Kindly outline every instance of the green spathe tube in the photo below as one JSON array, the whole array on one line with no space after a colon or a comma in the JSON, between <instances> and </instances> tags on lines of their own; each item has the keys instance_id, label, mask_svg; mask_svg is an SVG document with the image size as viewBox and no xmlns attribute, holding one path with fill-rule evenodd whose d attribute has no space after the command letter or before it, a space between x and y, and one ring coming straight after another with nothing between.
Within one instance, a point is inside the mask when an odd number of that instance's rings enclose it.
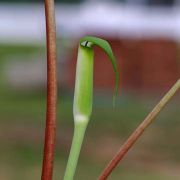
<instances>
[{"instance_id":1,"label":"green spathe tube","mask_svg":"<svg viewBox=\"0 0 180 180\"><path fill-rule=\"evenodd\" d=\"M65 180L73 180L79 156L87 125L89 121L92 110L93 88L93 72L94 56L93 45L97 45L103 49L104 51L109 57L112 63L114 71L115 71L116 80L115 95L117 95L119 82L119 76L115 59L112 51L110 46L107 41L103 40L99 38L88 36L86 36L80 40L80 44L79 45L76 72L75 88L74 97L73 111L74 119L74 132L72 144L70 153L65 174L64 179Z\"/></svg>"},{"instance_id":2,"label":"green spathe tube","mask_svg":"<svg viewBox=\"0 0 180 180\"><path fill-rule=\"evenodd\" d=\"M93 75L94 53L92 48L81 46L83 45L79 45L78 56L77 60L76 75L75 87L74 100L73 108L74 120L77 121L81 119L82 121L84 115L85 119L91 115L92 109L92 103L93 83Z\"/></svg>"}]
</instances>

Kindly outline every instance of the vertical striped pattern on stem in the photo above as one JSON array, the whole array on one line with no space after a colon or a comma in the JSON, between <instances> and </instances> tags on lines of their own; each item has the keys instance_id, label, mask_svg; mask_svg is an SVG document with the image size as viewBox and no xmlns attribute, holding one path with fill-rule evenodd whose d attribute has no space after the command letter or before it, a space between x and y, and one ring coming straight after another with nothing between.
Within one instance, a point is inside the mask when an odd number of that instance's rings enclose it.
<instances>
[{"instance_id":1,"label":"vertical striped pattern on stem","mask_svg":"<svg viewBox=\"0 0 180 180\"><path fill-rule=\"evenodd\" d=\"M57 93L57 85L56 64L56 36L55 19L54 0L45 0L45 6L46 26L46 36L47 56L47 100L46 119L45 138L44 149L44 153L42 169L42 174L41 179L44 180L52 180L53 171L53 167L54 151L55 145L56 125L56 113Z\"/></svg>"}]
</instances>

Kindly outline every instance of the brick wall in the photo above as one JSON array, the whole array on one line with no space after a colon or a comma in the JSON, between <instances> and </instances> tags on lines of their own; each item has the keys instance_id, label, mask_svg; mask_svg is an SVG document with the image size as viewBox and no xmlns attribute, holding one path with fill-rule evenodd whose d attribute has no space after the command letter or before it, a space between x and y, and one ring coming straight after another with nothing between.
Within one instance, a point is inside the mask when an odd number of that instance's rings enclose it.
<instances>
[{"instance_id":1,"label":"brick wall","mask_svg":"<svg viewBox=\"0 0 180 180\"><path fill-rule=\"evenodd\" d=\"M178 58L178 47L176 43L170 40L164 39L135 40L125 39L108 39L111 45L114 53L117 59L120 72L121 85L124 90L131 90L141 92L153 91L157 91L169 88L180 76L180 58ZM95 63L94 70L95 68L94 79L94 85L96 89L113 89L114 85L114 75L111 64L109 60L106 55L100 48L96 47L95 50ZM72 53L72 57L67 62L67 69L65 74L66 78L66 87L73 87L74 85L75 70L76 64L77 48L75 48Z\"/></svg>"}]
</instances>

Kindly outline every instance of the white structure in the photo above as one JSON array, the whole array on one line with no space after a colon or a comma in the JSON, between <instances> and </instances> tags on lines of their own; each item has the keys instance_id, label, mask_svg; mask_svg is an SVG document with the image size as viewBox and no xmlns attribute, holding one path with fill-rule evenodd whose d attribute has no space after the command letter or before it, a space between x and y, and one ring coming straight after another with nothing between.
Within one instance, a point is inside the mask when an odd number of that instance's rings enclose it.
<instances>
[{"instance_id":1,"label":"white structure","mask_svg":"<svg viewBox=\"0 0 180 180\"><path fill-rule=\"evenodd\" d=\"M87 33L95 34L99 34L107 36L113 36L137 38L141 37L164 37L171 38L176 40L180 40L180 8L175 7L171 8L148 8L144 6L130 6L119 3L116 3L97 1L88 2L77 5L70 6L66 5L57 5L56 8L57 31L59 36L75 36L77 37ZM0 43L18 43L42 43L45 39L45 29L44 6L41 4L13 4L15 5L0 4Z\"/></svg>"}]
</instances>

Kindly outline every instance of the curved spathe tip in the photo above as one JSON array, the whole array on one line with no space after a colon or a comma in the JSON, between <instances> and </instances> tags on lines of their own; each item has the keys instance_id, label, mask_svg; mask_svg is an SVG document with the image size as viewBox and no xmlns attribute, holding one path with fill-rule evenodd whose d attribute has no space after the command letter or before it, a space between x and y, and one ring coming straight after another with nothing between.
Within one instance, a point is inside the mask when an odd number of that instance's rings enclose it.
<instances>
[{"instance_id":1,"label":"curved spathe tip","mask_svg":"<svg viewBox=\"0 0 180 180\"><path fill-rule=\"evenodd\" d=\"M96 45L103 49L103 50L108 56L112 64L114 72L115 72L116 79L115 80L115 90L113 98L113 105L115 105L115 98L117 97L119 88L119 73L117 65L116 59L111 48L110 44L105 40L97 37L90 36L86 36L80 39L80 45L88 48L93 48L94 45Z\"/></svg>"}]
</instances>

